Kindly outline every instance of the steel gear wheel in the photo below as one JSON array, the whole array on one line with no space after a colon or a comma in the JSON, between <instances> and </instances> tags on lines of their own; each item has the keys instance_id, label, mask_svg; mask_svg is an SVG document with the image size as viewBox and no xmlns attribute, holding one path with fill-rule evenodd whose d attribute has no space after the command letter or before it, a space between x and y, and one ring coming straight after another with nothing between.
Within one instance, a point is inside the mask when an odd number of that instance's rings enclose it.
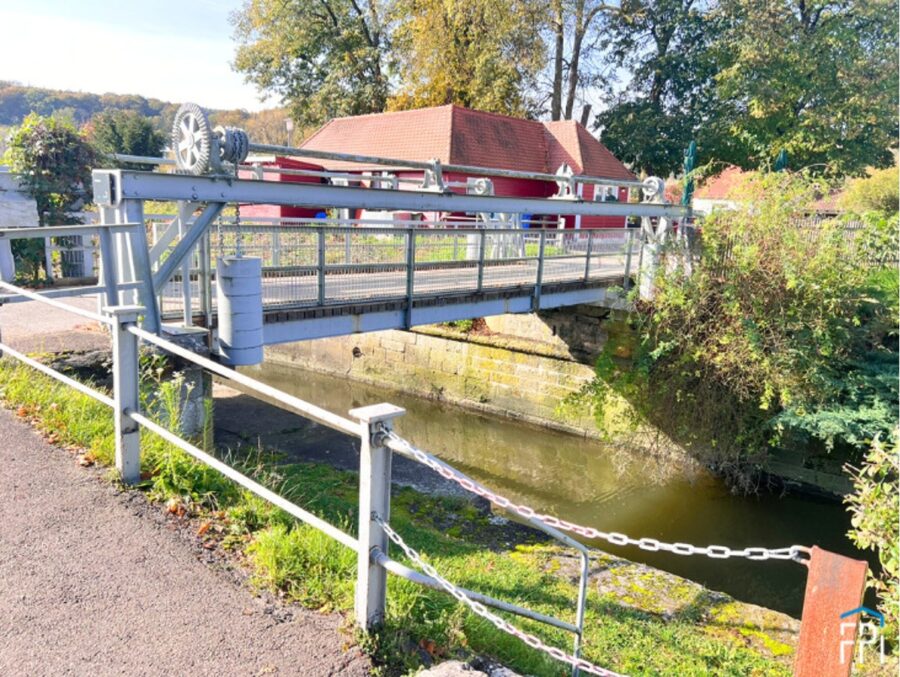
<instances>
[{"instance_id":1,"label":"steel gear wheel","mask_svg":"<svg viewBox=\"0 0 900 677\"><path fill-rule=\"evenodd\" d=\"M194 103L185 103L178 109L173 123L171 143L173 148L177 167L192 175L199 175L209 172L213 143L212 132L208 118L203 109Z\"/></svg>"},{"instance_id":2,"label":"steel gear wheel","mask_svg":"<svg viewBox=\"0 0 900 677\"><path fill-rule=\"evenodd\" d=\"M213 130L218 140L219 156L221 162L232 162L235 148L233 128L218 126Z\"/></svg>"},{"instance_id":3,"label":"steel gear wheel","mask_svg":"<svg viewBox=\"0 0 900 677\"><path fill-rule=\"evenodd\" d=\"M236 128L232 130L235 138L234 149L234 163L237 164L243 163L246 159L250 150L250 142L247 133L241 129Z\"/></svg>"}]
</instances>

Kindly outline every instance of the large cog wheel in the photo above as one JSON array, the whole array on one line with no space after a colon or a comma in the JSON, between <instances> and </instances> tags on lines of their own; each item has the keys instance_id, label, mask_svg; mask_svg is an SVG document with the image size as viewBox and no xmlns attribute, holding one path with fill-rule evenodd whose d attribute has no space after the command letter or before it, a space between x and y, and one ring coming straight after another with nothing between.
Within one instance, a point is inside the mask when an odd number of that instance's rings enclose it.
<instances>
[{"instance_id":1,"label":"large cog wheel","mask_svg":"<svg viewBox=\"0 0 900 677\"><path fill-rule=\"evenodd\" d=\"M208 118L204 110L199 106L193 103L185 103L178 109L173 123L171 144L174 151L176 163L178 168L190 174L199 175L209 173L214 144L212 132Z\"/></svg>"}]
</instances>

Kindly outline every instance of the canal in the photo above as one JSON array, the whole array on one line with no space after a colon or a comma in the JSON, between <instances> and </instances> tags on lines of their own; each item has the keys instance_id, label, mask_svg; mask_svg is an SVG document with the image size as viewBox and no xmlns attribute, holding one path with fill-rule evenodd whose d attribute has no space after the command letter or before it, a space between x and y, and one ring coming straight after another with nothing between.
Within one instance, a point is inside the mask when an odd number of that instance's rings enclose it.
<instances>
[{"instance_id":1,"label":"canal","mask_svg":"<svg viewBox=\"0 0 900 677\"><path fill-rule=\"evenodd\" d=\"M852 556L862 557L845 536L851 520L841 503L805 495L766 493L749 496L733 494L723 482L702 469L685 469L682 464L618 450L604 443L386 390L361 383L278 365L267 364L247 370L255 378L343 415L351 408L386 401L407 408L407 414L396 421L399 434L509 497L567 520L633 536L700 545L719 544L737 548L749 546L780 547L795 544L818 546ZM774 561L720 560L613 546L605 542L596 544L603 550L677 574L742 600L800 617L807 570L795 562ZM309 423L286 444L278 442L278 434L263 417L258 421L265 443L276 445L296 460L327 460L334 449L347 451L354 442L340 433ZM221 422L217 403L217 427L228 428L228 421ZM430 474L429 469L415 467L415 472Z\"/></svg>"}]
</instances>

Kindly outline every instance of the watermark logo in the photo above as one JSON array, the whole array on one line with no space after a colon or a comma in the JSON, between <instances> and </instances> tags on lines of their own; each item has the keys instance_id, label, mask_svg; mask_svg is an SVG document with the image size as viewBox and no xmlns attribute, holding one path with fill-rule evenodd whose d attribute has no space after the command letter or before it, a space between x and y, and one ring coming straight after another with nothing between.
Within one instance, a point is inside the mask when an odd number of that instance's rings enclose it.
<instances>
[{"instance_id":1,"label":"watermark logo","mask_svg":"<svg viewBox=\"0 0 900 677\"><path fill-rule=\"evenodd\" d=\"M846 635L852 636L853 628L859 627L856 643L857 649L857 664L864 664L868 647L878 646L879 655L881 664L885 664L885 649L883 632L884 622L884 615L865 606L861 606L841 614L840 633L842 637ZM852 659L854 639L842 639L840 643L840 663L844 664Z\"/></svg>"}]
</instances>

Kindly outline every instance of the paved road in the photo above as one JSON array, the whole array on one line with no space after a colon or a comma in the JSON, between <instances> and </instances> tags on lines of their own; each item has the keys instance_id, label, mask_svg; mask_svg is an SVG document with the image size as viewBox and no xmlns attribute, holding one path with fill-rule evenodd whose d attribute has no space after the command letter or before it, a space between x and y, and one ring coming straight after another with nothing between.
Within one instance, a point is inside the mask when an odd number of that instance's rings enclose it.
<instances>
[{"instance_id":1,"label":"paved road","mask_svg":"<svg viewBox=\"0 0 900 677\"><path fill-rule=\"evenodd\" d=\"M306 675L365 675L370 666L355 648L345 652L339 616L321 615L254 597L232 574L199 560L204 555L137 492L119 493L100 479L99 472L79 468L66 451L50 446L9 411L0 410L0 675Z\"/></svg>"}]
</instances>

